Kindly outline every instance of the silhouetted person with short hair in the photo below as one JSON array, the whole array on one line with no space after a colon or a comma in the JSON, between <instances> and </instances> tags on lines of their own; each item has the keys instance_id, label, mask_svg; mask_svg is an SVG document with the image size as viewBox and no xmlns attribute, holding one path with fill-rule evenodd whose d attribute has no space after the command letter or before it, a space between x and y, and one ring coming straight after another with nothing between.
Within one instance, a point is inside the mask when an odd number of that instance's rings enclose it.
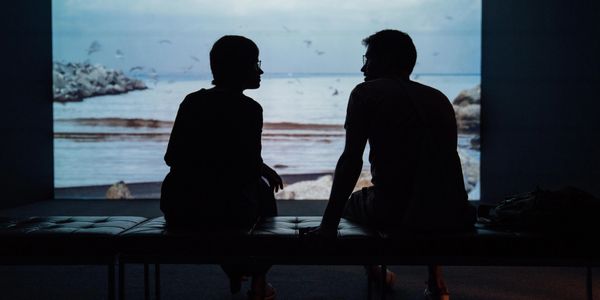
<instances>
[{"instance_id":1,"label":"silhouetted person with short hair","mask_svg":"<svg viewBox=\"0 0 600 300\"><path fill-rule=\"evenodd\" d=\"M263 163L261 155L261 135L263 122L261 105L242 93L245 89L257 89L260 85L260 76L263 72L260 67L259 50L255 43L243 36L223 36L213 46L210 52L210 64L213 75L213 88L199 90L186 96L179 108L165 156L165 160L170 169L162 185L160 206L170 230L202 230L227 232L227 229L248 229L261 217L274 216L278 213L273 192L283 187L282 180L275 171ZM258 265L221 265L230 279L232 293L239 291L243 276L252 276L252 288L249 293L251 299L273 299L275 294L274 289L266 283L265 276L270 266ZM268 187L261 177L268 181Z\"/></svg>"},{"instance_id":2,"label":"silhouetted person with short hair","mask_svg":"<svg viewBox=\"0 0 600 300\"><path fill-rule=\"evenodd\" d=\"M398 229L419 231L462 230L472 228L475 219L473 207L469 205L457 149L457 129L454 111L448 99L438 90L410 80L409 76L416 62L417 53L411 38L405 33L395 30L383 30L364 39L363 43L367 48L362 69L366 82L357 85L350 95L345 125L346 133L345 148L337 163L330 198L320 227L310 233L325 236L335 236L339 222L342 217L382 230ZM442 299L447 291L438 266L430 266L428 286L426 293L430 299ZM368 140L370 148L369 159L371 164L372 186L352 193L362 169L362 155ZM366 269L375 279L384 280L388 286L392 286L396 275L390 272L383 279L379 267L371 266Z\"/></svg>"}]
</instances>

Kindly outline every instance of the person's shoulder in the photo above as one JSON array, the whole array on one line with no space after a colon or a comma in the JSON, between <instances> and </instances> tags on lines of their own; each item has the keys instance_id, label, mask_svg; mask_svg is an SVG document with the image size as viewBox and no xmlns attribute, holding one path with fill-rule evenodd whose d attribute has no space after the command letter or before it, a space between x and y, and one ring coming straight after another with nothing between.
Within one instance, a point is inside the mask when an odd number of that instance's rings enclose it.
<instances>
[{"instance_id":1,"label":"person's shoulder","mask_svg":"<svg viewBox=\"0 0 600 300\"><path fill-rule=\"evenodd\" d=\"M373 80L367 81L357 84L352 91L351 94L354 97L368 96L369 95L376 94L387 84L385 80L380 79L377 79Z\"/></svg>"},{"instance_id":2,"label":"person's shoulder","mask_svg":"<svg viewBox=\"0 0 600 300\"><path fill-rule=\"evenodd\" d=\"M209 91L203 88L202 89L195 91L186 95L182 103L189 103L203 98L207 96L208 92Z\"/></svg>"},{"instance_id":3,"label":"person's shoulder","mask_svg":"<svg viewBox=\"0 0 600 300\"><path fill-rule=\"evenodd\" d=\"M252 108L258 111L262 111L262 106L256 101L252 98L243 94L242 95L242 99L244 102L245 103Z\"/></svg>"},{"instance_id":4,"label":"person's shoulder","mask_svg":"<svg viewBox=\"0 0 600 300\"><path fill-rule=\"evenodd\" d=\"M401 82L399 80L390 78L378 78L380 79L375 79L363 82L359 84L352 90L359 94L379 93L390 90L396 90L401 86Z\"/></svg>"},{"instance_id":5,"label":"person's shoulder","mask_svg":"<svg viewBox=\"0 0 600 300\"><path fill-rule=\"evenodd\" d=\"M414 81L409 81L410 86L414 89L422 96L427 96L431 98L437 98L442 99L448 101L447 97L440 91L437 89L433 87Z\"/></svg>"},{"instance_id":6,"label":"person's shoulder","mask_svg":"<svg viewBox=\"0 0 600 300\"><path fill-rule=\"evenodd\" d=\"M206 90L204 89L200 89L200 90L190 93L185 96L183 100L180 104L180 108L193 106L194 104L199 102L204 96L206 92Z\"/></svg>"}]
</instances>

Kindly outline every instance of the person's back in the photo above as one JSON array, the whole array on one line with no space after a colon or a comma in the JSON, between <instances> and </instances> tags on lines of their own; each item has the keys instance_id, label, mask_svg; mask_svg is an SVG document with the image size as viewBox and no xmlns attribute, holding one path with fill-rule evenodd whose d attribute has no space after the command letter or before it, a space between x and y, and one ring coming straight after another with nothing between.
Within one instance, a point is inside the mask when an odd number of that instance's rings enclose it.
<instances>
[{"instance_id":1,"label":"person's back","mask_svg":"<svg viewBox=\"0 0 600 300\"><path fill-rule=\"evenodd\" d=\"M435 199L440 206L452 209L452 205L464 207L467 199L457 154L456 124L452 107L446 97L436 89L412 81L393 78L380 78L359 84L352 93L350 101L346 127L353 126L350 130L364 130L370 146L369 160L371 164L372 181L376 195L374 206L378 227L395 227L407 225L407 219L403 216L414 198L424 196L417 189L433 189L439 192L439 198ZM413 212L409 219L417 218L413 205ZM426 214L418 217L431 220ZM426 172L427 177L418 176ZM437 209L431 208L432 213Z\"/></svg>"},{"instance_id":2,"label":"person's back","mask_svg":"<svg viewBox=\"0 0 600 300\"><path fill-rule=\"evenodd\" d=\"M261 153L262 108L258 103L242 94L214 88L208 90L202 89L186 96L180 107L165 156L165 162L172 168L163 185L161 203L161 210L169 217L175 216L179 219L194 217L195 221L207 221L204 223L215 224L218 220L211 219L227 217L227 223L247 216L249 220L240 220L241 223L250 222L257 216L255 199L243 194L249 188L255 186L259 177L262 163Z\"/></svg>"}]
</instances>

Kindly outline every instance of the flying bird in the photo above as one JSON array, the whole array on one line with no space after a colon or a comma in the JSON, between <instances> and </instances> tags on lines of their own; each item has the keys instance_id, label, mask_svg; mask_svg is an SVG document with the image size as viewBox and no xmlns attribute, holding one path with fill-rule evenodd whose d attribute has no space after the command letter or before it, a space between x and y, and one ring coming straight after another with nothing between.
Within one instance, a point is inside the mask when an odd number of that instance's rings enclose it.
<instances>
[{"instance_id":1,"label":"flying bird","mask_svg":"<svg viewBox=\"0 0 600 300\"><path fill-rule=\"evenodd\" d=\"M304 40L303 42L305 43L307 48L311 46L312 45L312 41L310 40Z\"/></svg>"},{"instance_id":2,"label":"flying bird","mask_svg":"<svg viewBox=\"0 0 600 300\"><path fill-rule=\"evenodd\" d=\"M195 56L190 56L191 59L197 62L200 62L199 58L198 58Z\"/></svg>"},{"instance_id":3,"label":"flying bird","mask_svg":"<svg viewBox=\"0 0 600 300\"><path fill-rule=\"evenodd\" d=\"M124 57L124 53L119 49L117 49L115 55L116 58L118 59L122 59Z\"/></svg>"},{"instance_id":4,"label":"flying bird","mask_svg":"<svg viewBox=\"0 0 600 300\"><path fill-rule=\"evenodd\" d=\"M282 25L283 29L288 33L292 32L291 31L289 28L284 25Z\"/></svg>"},{"instance_id":5,"label":"flying bird","mask_svg":"<svg viewBox=\"0 0 600 300\"><path fill-rule=\"evenodd\" d=\"M130 68L129 72L131 73L135 71L141 71L145 68L141 66L135 66L131 68Z\"/></svg>"},{"instance_id":6,"label":"flying bird","mask_svg":"<svg viewBox=\"0 0 600 300\"><path fill-rule=\"evenodd\" d=\"M447 15L444 17L448 20L453 20L453 17L449 15Z\"/></svg>"},{"instance_id":7,"label":"flying bird","mask_svg":"<svg viewBox=\"0 0 600 300\"><path fill-rule=\"evenodd\" d=\"M337 89L336 88L332 94L332 96L337 96L339 93Z\"/></svg>"},{"instance_id":8,"label":"flying bird","mask_svg":"<svg viewBox=\"0 0 600 300\"><path fill-rule=\"evenodd\" d=\"M92 43L87 50L87 54L90 55L93 53L100 51L102 46L101 45L98 41L93 41Z\"/></svg>"},{"instance_id":9,"label":"flying bird","mask_svg":"<svg viewBox=\"0 0 600 300\"><path fill-rule=\"evenodd\" d=\"M326 53L324 51L316 50L315 49L315 53L318 55L322 55Z\"/></svg>"},{"instance_id":10,"label":"flying bird","mask_svg":"<svg viewBox=\"0 0 600 300\"><path fill-rule=\"evenodd\" d=\"M169 40L166 39L158 41L159 44L171 44L173 43Z\"/></svg>"}]
</instances>

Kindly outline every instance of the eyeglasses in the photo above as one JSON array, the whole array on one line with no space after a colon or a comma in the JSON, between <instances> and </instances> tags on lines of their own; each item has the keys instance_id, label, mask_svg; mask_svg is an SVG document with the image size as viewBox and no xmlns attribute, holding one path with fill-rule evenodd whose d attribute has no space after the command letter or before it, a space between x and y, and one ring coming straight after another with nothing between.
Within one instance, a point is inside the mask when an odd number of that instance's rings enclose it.
<instances>
[{"instance_id":1,"label":"eyeglasses","mask_svg":"<svg viewBox=\"0 0 600 300\"><path fill-rule=\"evenodd\" d=\"M260 68L261 68L261 60L258 60L256 64L257 67Z\"/></svg>"},{"instance_id":2,"label":"eyeglasses","mask_svg":"<svg viewBox=\"0 0 600 300\"><path fill-rule=\"evenodd\" d=\"M364 56L363 54L362 59L363 66L366 65L367 60L368 60L365 54Z\"/></svg>"}]
</instances>

